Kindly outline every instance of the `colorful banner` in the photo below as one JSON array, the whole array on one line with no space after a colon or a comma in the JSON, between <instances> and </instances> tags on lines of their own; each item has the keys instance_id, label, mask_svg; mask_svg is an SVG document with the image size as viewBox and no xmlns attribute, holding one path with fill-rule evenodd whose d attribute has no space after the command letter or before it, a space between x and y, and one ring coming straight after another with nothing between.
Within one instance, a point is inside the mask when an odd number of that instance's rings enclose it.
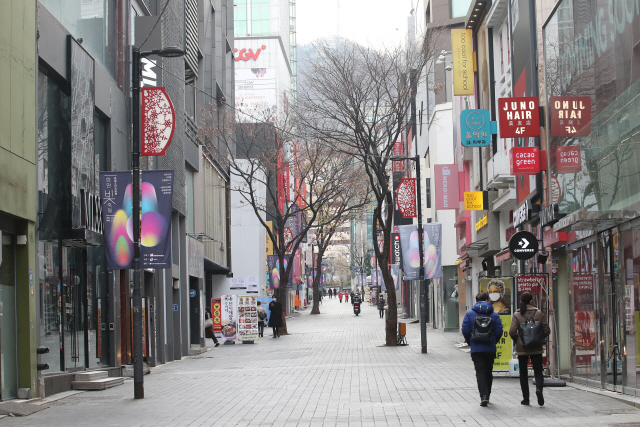
<instances>
[{"instance_id":1,"label":"colorful banner","mask_svg":"<svg viewBox=\"0 0 640 427\"><path fill-rule=\"evenodd\" d=\"M236 305L237 303L235 295L221 295L221 339L224 341L235 341L237 337L237 309Z\"/></svg>"},{"instance_id":2,"label":"colorful banner","mask_svg":"<svg viewBox=\"0 0 640 427\"><path fill-rule=\"evenodd\" d=\"M424 224L424 269L425 279L442 278L442 273L441 257L442 249L442 224L435 223Z\"/></svg>"},{"instance_id":3,"label":"colorful banner","mask_svg":"<svg viewBox=\"0 0 640 427\"><path fill-rule=\"evenodd\" d=\"M398 227L400 236L402 255L404 278L406 280L419 280L420 258L417 225L406 225Z\"/></svg>"},{"instance_id":4,"label":"colorful banner","mask_svg":"<svg viewBox=\"0 0 640 427\"><path fill-rule=\"evenodd\" d=\"M280 285L279 259L277 255L267 255L268 272L269 280L270 287L274 290L279 289Z\"/></svg>"},{"instance_id":5,"label":"colorful banner","mask_svg":"<svg viewBox=\"0 0 640 427\"><path fill-rule=\"evenodd\" d=\"M141 226L140 245L141 267L163 269L172 267L171 250L171 219L174 170L153 170L151 171L142 171L141 198Z\"/></svg>"},{"instance_id":6,"label":"colorful banner","mask_svg":"<svg viewBox=\"0 0 640 427\"><path fill-rule=\"evenodd\" d=\"M399 211L404 218L413 218L417 216L417 208L416 185L415 178L403 178L400 183L396 192L396 203Z\"/></svg>"},{"instance_id":7,"label":"colorful banner","mask_svg":"<svg viewBox=\"0 0 640 427\"><path fill-rule=\"evenodd\" d=\"M128 230L127 224L132 214L131 195L132 171L122 171L120 172L100 172L100 192L103 215L103 222L106 251L107 270L131 269L133 262L133 242Z\"/></svg>"},{"instance_id":8,"label":"colorful banner","mask_svg":"<svg viewBox=\"0 0 640 427\"><path fill-rule=\"evenodd\" d=\"M393 279L394 283L395 290L399 290L400 281L399 278L399 274L400 266L397 264L393 264L389 265L391 275Z\"/></svg>"},{"instance_id":9,"label":"colorful banner","mask_svg":"<svg viewBox=\"0 0 640 427\"><path fill-rule=\"evenodd\" d=\"M581 274L573 273L573 293L575 320L574 328L575 334L576 358L576 364L579 366L587 366L591 364L591 359L595 354L596 345L595 340L596 317L595 310L594 287L594 276L591 274Z\"/></svg>"},{"instance_id":10,"label":"colorful banner","mask_svg":"<svg viewBox=\"0 0 640 427\"><path fill-rule=\"evenodd\" d=\"M213 324L213 328L214 332L220 332L222 324L221 323L221 298L212 298L211 303L211 309Z\"/></svg>"},{"instance_id":11,"label":"colorful banner","mask_svg":"<svg viewBox=\"0 0 640 427\"><path fill-rule=\"evenodd\" d=\"M238 337L240 341L254 341L259 338L258 331L257 300L257 296L243 295L237 296L238 308Z\"/></svg>"},{"instance_id":12,"label":"colorful banner","mask_svg":"<svg viewBox=\"0 0 640 427\"><path fill-rule=\"evenodd\" d=\"M501 277L499 278L482 278L479 283L479 291L488 293L495 312L499 315L503 325L503 335L501 340L496 345L497 348L496 357L494 361L494 370L503 370L507 371L509 368L509 360L512 359L512 340L508 333L510 327L512 314L511 296L512 292L512 277Z\"/></svg>"}]
</instances>

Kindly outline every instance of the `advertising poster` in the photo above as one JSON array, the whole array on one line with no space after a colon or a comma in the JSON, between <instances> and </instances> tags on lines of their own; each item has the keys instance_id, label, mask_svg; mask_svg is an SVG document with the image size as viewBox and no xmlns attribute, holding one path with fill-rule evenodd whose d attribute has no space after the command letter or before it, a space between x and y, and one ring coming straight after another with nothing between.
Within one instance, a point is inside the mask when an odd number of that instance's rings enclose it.
<instances>
[{"instance_id":1,"label":"advertising poster","mask_svg":"<svg viewBox=\"0 0 640 427\"><path fill-rule=\"evenodd\" d=\"M423 224L424 232L424 269L425 279L441 278L442 276L441 256L442 248L442 225L437 223Z\"/></svg>"},{"instance_id":2,"label":"advertising poster","mask_svg":"<svg viewBox=\"0 0 640 427\"><path fill-rule=\"evenodd\" d=\"M576 366L585 367L591 366L591 358L595 356L595 329L596 325L594 293L594 279L592 274L580 274L574 273L573 278L573 291L575 322L574 324L576 355Z\"/></svg>"},{"instance_id":3,"label":"advertising poster","mask_svg":"<svg viewBox=\"0 0 640 427\"><path fill-rule=\"evenodd\" d=\"M247 278L233 277L231 280L230 289L246 289L247 287L246 282Z\"/></svg>"},{"instance_id":4,"label":"advertising poster","mask_svg":"<svg viewBox=\"0 0 640 427\"><path fill-rule=\"evenodd\" d=\"M237 337L237 323L236 300L236 295L221 295L221 337L223 341L235 341Z\"/></svg>"},{"instance_id":5,"label":"advertising poster","mask_svg":"<svg viewBox=\"0 0 640 427\"><path fill-rule=\"evenodd\" d=\"M258 283L258 277L256 276L251 276L246 278L246 285L247 293L257 293L259 292Z\"/></svg>"},{"instance_id":6,"label":"advertising poster","mask_svg":"<svg viewBox=\"0 0 640 427\"><path fill-rule=\"evenodd\" d=\"M418 280L420 268L420 258L417 225L405 225L398 227L400 238L402 255L404 278L406 280Z\"/></svg>"},{"instance_id":7,"label":"advertising poster","mask_svg":"<svg viewBox=\"0 0 640 427\"><path fill-rule=\"evenodd\" d=\"M546 292L548 289L547 275L520 275L515 278L516 288L516 303L519 307L521 293L528 292L533 296L532 305L533 305L541 310L547 315L547 301Z\"/></svg>"},{"instance_id":8,"label":"advertising poster","mask_svg":"<svg viewBox=\"0 0 640 427\"><path fill-rule=\"evenodd\" d=\"M221 298L212 298L211 303L211 309L213 324L213 328L214 332L221 332Z\"/></svg>"},{"instance_id":9,"label":"advertising poster","mask_svg":"<svg viewBox=\"0 0 640 427\"><path fill-rule=\"evenodd\" d=\"M142 178L141 191L141 219L140 252L142 268L156 268L160 269L171 268L172 264L171 253L171 222L173 185L174 171L170 170L141 171Z\"/></svg>"},{"instance_id":10,"label":"advertising poster","mask_svg":"<svg viewBox=\"0 0 640 427\"><path fill-rule=\"evenodd\" d=\"M391 264L393 265L389 265L391 275L393 279L394 283L395 290L399 290L399 274L400 266L396 264Z\"/></svg>"},{"instance_id":11,"label":"advertising poster","mask_svg":"<svg viewBox=\"0 0 640 427\"><path fill-rule=\"evenodd\" d=\"M276 117L277 94L276 85L276 68L235 68L235 99L237 108L241 112L237 117L238 122L249 123L254 122L273 121Z\"/></svg>"},{"instance_id":12,"label":"advertising poster","mask_svg":"<svg viewBox=\"0 0 640 427\"><path fill-rule=\"evenodd\" d=\"M496 358L494 362L494 370L509 370L509 360L512 359L512 340L508 333L511 324L512 310L511 298L512 290L512 277L500 277L498 278L482 278L479 283L479 288L480 292L487 292L490 297L490 301L494 308L494 312L498 313L503 325L503 334L502 338L497 344L497 349Z\"/></svg>"},{"instance_id":13,"label":"advertising poster","mask_svg":"<svg viewBox=\"0 0 640 427\"><path fill-rule=\"evenodd\" d=\"M238 337L240 341L254 341L259 338L258 329L257 302L257 296L253 295L241 295L237 297L238 307L237 306L238 314L238 323L237 327Z\"/></svg>"},{"instance_id":14,"label":"advertising poster","mask_svg":"<svg viewBox=\"0 0 640 427\"><path fill-rule=\"evenodd\" d=\"M279 259L277 255L267 255L268 272L270 287L275 290L275 289L279 289L280 285L279 263Z\"/></svg>"},{"instance_id":15,"label":"advertising poster","mask_svg":"<svg viewBox=\"0 0 640 427\"><path fill-rule=\"evenodd\" d=\"M103 215L103 226L105 239L107 270L131 269L133 261L133 242L128 230L128 222L132 214L131 195L132 171L123 171L121 172L100 172L100 192Z\"/></svg>"}]
</instances>

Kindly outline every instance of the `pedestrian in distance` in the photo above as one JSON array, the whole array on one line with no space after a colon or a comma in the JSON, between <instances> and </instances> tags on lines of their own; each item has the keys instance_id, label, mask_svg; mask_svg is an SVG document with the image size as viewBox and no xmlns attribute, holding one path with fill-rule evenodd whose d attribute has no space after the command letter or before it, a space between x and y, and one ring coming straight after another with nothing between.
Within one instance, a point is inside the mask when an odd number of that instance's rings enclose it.
<instances>
[{"instance_id":1,"label":"pedestrian in distance","mask_svg":"<svg viewBox=\"0 0 640 427\"><path fill-rule=\"evenodd\" d=\"M273 338L281 337L280 336L278 329L283 326L282 315L282 305L278 302L274 295L273 300L269 303L270 316L268 322L269 326L273 329Z\"/></svg>"},{"instance_id":2,"label":"pedestrian in distance","mask_svg":"<svg viewBox=\"0 0 640 427\"><path fill-rule=\"evenodd\" d=\"M496 356L496 343L501 339L503 332L503 326L500 318L489 301L489 295L486 293L479 293L476 298L476 304L465 315L462 327L462 333L467 344L469 344L471 356L475 368L478 387L481 400L480 406L485 406L489 403L492 386L493 376L492 372L493 368L494 360Z\"/></svg>"},{"instance_id":3,"label":"pedestrian in distance","mask_svg":"<svg viewBox=\"0 0 640 427\"><path fill-rule=\"evenodd\" d=\"M342 303L343 293L341 292L339 292L338 296L339 298L339 302Z\"/></svg>"},{"instance_id":4,"label":"pedestrian in distance","mask_svg":"<svg viewBox=\"0 0 640 427\"><path fill-rule=\"evenodd\" d=\"M550 327L543 312L531 304L533 298L530 293L525 292L520 296L520 308L514 313L509 331L509 335L516 344L514 353L518 356L520 382L523 398L521 405L530 405L528 374L528 361L531 360L535 376L537 401L540 406L544 406L543 388L544 384L543 367L543 347L546 343L546 339L550 334Z\"/></svg>"},{"instance_id":5,"label":"pedestrian in distance","mask_svg":"<svg viewBox=\"0 0 640 427\"><path fill-rule=\"evenodd\" d=\"M264 335L264 331L265 321L267 318L267 313L265 308L261 306L261 302L259 300L257 303L258 327L259 337L263 337Z\"/></svg>"},{"instance_id":6,"label":"pedestrian in distance","mask_svg":"<svg viewBox=\"0 0 640 427\"><path fill-rule=\"evenodd\" d=\"M383 319L384 317L385 300L383 296L381 295L379 298L377 305L379 312L380 318Z\"/></svg>"},{"instance_id":7,"label":"pedestrian in distance","mask_svg":"<svg viewBox=\"0 0 640 427\"><path fill-rule=\"evenodd\" d=\"M216 347L220 345L215 335L213 327L213 321L211 311L208 309L206 309L205 314L205 320L204 324L205 328L205 337L207 338L211 338L213 341Z\"/></svg>"},{"instance_id":8,"label":"pedestrian in distance","mask_svg":"<svg viewBox=\"0 0 640 427\"><path fill-rule=\"evenodd\" d=\"M350 293L346 292L344 294L345 299L345 303L348 303L349 301L349 294Z\"/></svg>"}]
</instances>

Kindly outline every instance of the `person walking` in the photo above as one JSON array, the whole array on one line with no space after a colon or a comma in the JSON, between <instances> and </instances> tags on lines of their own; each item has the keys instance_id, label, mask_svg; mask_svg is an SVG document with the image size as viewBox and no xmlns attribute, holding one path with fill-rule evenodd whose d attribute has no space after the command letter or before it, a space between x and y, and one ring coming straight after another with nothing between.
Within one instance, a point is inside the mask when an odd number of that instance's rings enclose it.
<instances>
[{"instance_id":1,"label":"person walking","mask_svg":"<svg viewBox=\"0 0 640 427\"><path fill-rule=\"evenodd\" d=\"M384 315L385 301L384 297L381 295L379 298L377 305L377 307L379 311L380 318L384 319Z\"/></svg>"},{"instance_id":2,"label":"person walking","mask_svg":"<svg viewBox=\"0 0 640 427\"><path fill-rule=\"evenodd\" d=\"M550 327L543 312L531 304L533 298L530 293L524 292L520 298L520 308L514 313L509 331L509 335L516 344L514 353L518 356L520 382L523 398L521 405L530 405L530 400L528 374L528 362L530 359L533 367L536 384L536 395L539 406L544 406L543 388L544 384L543 367L543 346L542 342L546 342L546 338L550 335ZM532 337L535 342L525 346L525 342L522 328L524 324L531 325L531 329L538 329L532 332L538 336Z\"/></svg>"},{"instance_id":3,"label":"person walking","mask_svg":"<svg viewBox=\"0 0 640 427\"><path fill-rule=\"evenodd\" d=\"M338 295L340 303L342 302L342 299L343 295L341 291L340 291Z\"/></svg>"},{"instance_id":4,"label":"person walking","mask_svg":"<svg viewBox=\"0 0 640 427\"><path fill-rule=\"evenodd\" d=\"M480 406L485 406L489 403L492 385L493 377L492 373L494 361L496 354L496 342L502 337L503 327L501 320L498 314L494 312L493 306L488 301L490 296L486 293L480 293L476 298L476 304L465 315L461 331L464 337L466 343L470 345L470 351L472 360L474 364L479 392L481 400Z\"/></svg>"},{"instance_id":5,"label":"person walking","mask_svg":"<svg viewBox=\"0 0 640 427\"><path fill-rule=\"evenodd\" d=\"M348 303L349 301L349 293L345 291L344 295L345 299L345 303Z\"/></svg>"},{"instance_id":6,"label":"person walking","mask_svg":"<svg viewBox=\"0 0 640 427\"><path fill-rule=\"evenodd\" d=\"M273 338L281 337L279 333L278 328L283 326L282 315L282 305L278 302L274 295L273 300L269 303L270 316L268 321L269 327L273 328Z\"/></svg>"},{"instance_id":7,"label":"person walking","mask_svg":"<svg viewBox=\"0 0 640 427\"><path fill-rule=\"evenodd\" d=\"M213 328L213 321L211 311L208 309L206 309L205 314L205 320L204 324L205 328L205 337L208 338L212 338L213 341L216 347L220 345L215 335Z\"/></svg>"},{"instance_id":8,"label":"person walking","mask_svg":"<svg viewBox=\"0 0 640 427\"><path fill-rule=\"evenodd\" d=\"M257 300L258 327L259 337L263 337L264 335L264 329L265 321L267 318L267 313L265 308L261 306L261 302Z\"/></svg>"}]
</instances>

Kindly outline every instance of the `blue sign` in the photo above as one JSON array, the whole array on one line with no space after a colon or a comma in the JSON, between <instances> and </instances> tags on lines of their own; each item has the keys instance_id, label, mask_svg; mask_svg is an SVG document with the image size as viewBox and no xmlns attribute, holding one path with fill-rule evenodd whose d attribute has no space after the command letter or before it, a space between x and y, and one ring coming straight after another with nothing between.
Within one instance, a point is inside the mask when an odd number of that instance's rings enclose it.
<instances>
[{"instance_id":1,"label":"blue sign","mask_svg":"<svg viewBox=\"0 0 640 427\"><path fill-rule=\"evenodd\" d=\"M173 311L178 311L178 306L177 304L173 304Z\"/></svg>"},{"instance_id":2,"label":"blue sign","mask_svg":"<svg viewBox=\"0 0 640 427\"><path fill-rule=\"evenodd\" d=\"M491 143L491 135L493 133L493 123L490 119L489 111L485 109L468 109L462 111L460 116L461 128L461 142L464 147L480 147L489 146Z\"/></svg>"},{"instance_id":3,"label":"blue sign","mask_svg":"<svg viewBox=\"0 0 640 427\"><path fill-rule=\"evenodd\" d=\"M194 289L190 289L189 294L189 295L191 298L196 297L196 290Z\"/></svg>"}]
</instances>

